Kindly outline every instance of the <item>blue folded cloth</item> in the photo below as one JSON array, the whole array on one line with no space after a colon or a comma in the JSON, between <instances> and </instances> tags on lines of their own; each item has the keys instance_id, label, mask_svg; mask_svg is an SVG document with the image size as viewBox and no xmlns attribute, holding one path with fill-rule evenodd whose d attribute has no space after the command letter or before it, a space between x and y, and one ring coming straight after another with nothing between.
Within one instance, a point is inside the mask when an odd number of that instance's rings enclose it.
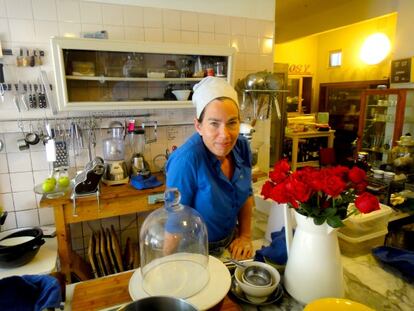
<instances>
[{"instance_id":1,"label":"blue folded cloth","mask_svg":"<svg viewBox=\"0 0 414 311\"><path fill-rule=\"evenodd\" d=\"M285 265L287 261L287 252L285 234L285 228L283 227L280 231L272 232L271 235L272 240L270 245L266 247L264 246L259 250L257 250L255 256L255 260L264 262L264 258L268 259L277 264L281 265Z\"/></svg>"},{"instance_id":2,"label":"blue folded cloth","mask_svg":"<svg viewBox=\"0 0 414 311\"><path fill-rule=\"evenodd\" d=\"M134 175L136 176L132 176L130 180L130 184L135 188L139 190L154 188L159 186L163 184L162 182L157 179L154 175L148 176L150 177L145 178L141 175Z\"/></svg>"},{"instance_id":3,"label":"blue folded cloth","mask_svg":"<svg viewBox=\"0 0 414 311\"><path fill-rule=\"evenodd\" d=\"M60 285L57 279L51 276L45 275L25 275L21 276L14 276L0 279L0 310L17 311L40 311L49 308L59 308L62 301L62 297Z\"/></svg>"},{"instance_id":4,"label":"blue folded cloth","mask_svg":"<svg viewBox=\"0 0 414 311\"><path fill-rule=\"evenodd\" d=\"M401 277L411 283L414 282L414 252L412 251L400 249L392 247L385 246L381 246L373 249L372 250L374 257L386 266L388 266L398 271Z\"/></svg>"}]
</instances>

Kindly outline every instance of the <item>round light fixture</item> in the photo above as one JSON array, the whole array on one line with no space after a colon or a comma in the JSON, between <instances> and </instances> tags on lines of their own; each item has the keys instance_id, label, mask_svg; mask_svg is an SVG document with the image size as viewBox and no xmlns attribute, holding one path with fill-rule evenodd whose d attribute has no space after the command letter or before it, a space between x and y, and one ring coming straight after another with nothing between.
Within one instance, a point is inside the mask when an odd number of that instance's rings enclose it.
<instances>
[{"instance_id":1,"label":"round light fixture","mask_svg":"<svg viewBox=\"0 0 414 311\"><path fill-rule=\"evenodd\" d=\"M361 48L360 55L361 60L367 64L373 65L378 63L385 59L389 52L391 48L391 44L389 38L385 34L381 33L376 33L369 36L364 42Z\"/></svg>"}]
</instances>

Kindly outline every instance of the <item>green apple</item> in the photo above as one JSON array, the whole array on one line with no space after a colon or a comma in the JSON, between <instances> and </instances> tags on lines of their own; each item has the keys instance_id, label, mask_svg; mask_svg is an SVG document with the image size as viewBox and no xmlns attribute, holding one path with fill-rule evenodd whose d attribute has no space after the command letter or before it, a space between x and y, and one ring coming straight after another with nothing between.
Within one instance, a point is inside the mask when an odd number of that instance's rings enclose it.
<instances>
[{"instance_id":1,"label":"green apple","mask_svg":"<svg viewBox=\"0 0 414 311\"><path fill-rule=\"evenodd\" d=\"M58 181L58 185L61 187L67 187L69 185L70 181L68 177L66 176L61 176L63 177L59 177Z\"/></svg>"},{"instance_id":2,"label":"green apple","mask_svg":"<svg viewBox=\"0 0 414 311\"><path fill-rule=\"evenodd\" d=\"M53 177L48 177L50 178L46 178L43 183L49 183L53 185L53 188L56 184L56 179Z\"/></svg>"},{"instance_id":3,"label":"green apple","mask_svg":"<svg viewBox=\"0 0 414 311\"><path fill-rule=\"evenodd\" d=\"M44 192L50 192L54 190L55 186L55 184L50 181L45 180L42 185L42 188Z\"/></svg>"}]
</instances>

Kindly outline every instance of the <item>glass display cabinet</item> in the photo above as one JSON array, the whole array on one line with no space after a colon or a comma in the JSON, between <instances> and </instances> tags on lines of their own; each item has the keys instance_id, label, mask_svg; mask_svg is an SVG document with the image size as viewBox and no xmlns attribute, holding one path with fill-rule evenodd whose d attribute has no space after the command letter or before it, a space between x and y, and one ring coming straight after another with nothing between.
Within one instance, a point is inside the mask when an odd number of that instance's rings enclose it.
<instances>
[{"instance_id":1,"label":"glass display cabinet","mask_svg":"<svg viewBox=\"0 0 414 311\"><path fill-rule=\"evenodd\" d=\"M55 74L57 98L57 106L60 111L77 110L92 110L178 108L191 108L191 96L185 100L177 100L172 91L177 90L189 90L207 74L221 77L233 84L234 58L236 50L230 47L164 43L156 43L106 40L100 39L58 38L51 38L52 54Z\"/></svg>"},{"instance_id":2,"label":"glass display cabinet","mask_svg":"<svg viewBox=\"0 0 414 311\"><path fill-rule=\"evenodd\" d=\"M355 147L354 142L357 137L359 121L361 96L362 92L367 89L375 89L380 85L388 85L388 80L370 80L366 81L341 82L329 83L321 83L319 94L319 112L329 112L329 123L332 129L336 131L334 144L336 159L339 164L346 164L353 161Z\"/></svg>"},{"instance_id":3,"label":"glass display cabinet","mask_svg":"<svg viewBox=\"0 0 414 311\"><path fill-rule=\"evenodd\" d=\"M402 135L414 135L414 89L385 89L381 90L366 90L362 92L359 125L357 150L368 152L370 162L378 161L384 163L388 163L390 159L392 147L396 146Z\"/></svg>"}]
</instances>

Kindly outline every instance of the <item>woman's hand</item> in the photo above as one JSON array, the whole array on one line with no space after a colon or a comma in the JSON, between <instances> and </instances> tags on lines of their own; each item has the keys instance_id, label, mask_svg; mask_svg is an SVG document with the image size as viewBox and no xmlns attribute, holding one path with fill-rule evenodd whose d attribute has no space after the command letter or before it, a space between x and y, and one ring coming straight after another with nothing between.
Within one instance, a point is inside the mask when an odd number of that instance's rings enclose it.
<instances>
[{"instance_id":1,"label":"woman's hand","mask_svg":"<svg viewBox=\"0 0 414 311\"><path fill-rule=\"evenodd\" d=\"M251 258L253 255L253 247L251 239L246 237L241 236L236 238L232 241L232 242L229 247L229 249L231 253L231 257L238 260Z\"/></svg>"}]
</instances>

